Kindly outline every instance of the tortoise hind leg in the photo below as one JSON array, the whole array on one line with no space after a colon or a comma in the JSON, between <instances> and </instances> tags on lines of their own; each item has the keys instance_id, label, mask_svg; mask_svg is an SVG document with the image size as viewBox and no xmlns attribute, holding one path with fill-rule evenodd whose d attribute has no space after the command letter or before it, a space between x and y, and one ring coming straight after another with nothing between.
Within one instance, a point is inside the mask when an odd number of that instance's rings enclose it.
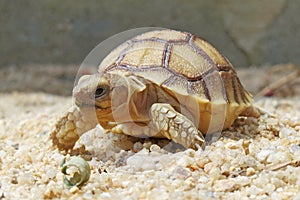
<instances>
[{"instance_id":1,"label":"tortoise hind leg","mask_svg":"<svg viewBox=\"0 0 300 200\"><path fill-rule=\"evenodd\" d=\"M195 149L200 149L205 142L204 138L202 134L193 123L193 122L183 115L175 110L170 104L156 103L151 106L151 114L152 122L156 127L161 134L167 138L173 140L173 141L182 145L187 148L191 147Z\"/></svg>"},{"instance_id":2,"label":"tortoise hind leg","mask_svg":"<svg viewBox=\"0 0 300 200\"><path fill-rule=\"evenodd\" d=\"M253 117L258 118L263 114L265 113L260 109L256 107L252 106L249 107L243 111L240 115L242 116L249 117Z\"/></svg>"},{"instance_id":3,"label":"tortoise hind leg","mask_svg":"<svg viewBox=\"0 0 300 200\"><path fill-rule=\"evenodd\" d=\"M270 113L264 109L256 106L250 106L241 113L240 116L251 117L259 118L262 115L266 115L271 117L276 118L276 116L274 114Z\"/></svg>"}]
</instances>

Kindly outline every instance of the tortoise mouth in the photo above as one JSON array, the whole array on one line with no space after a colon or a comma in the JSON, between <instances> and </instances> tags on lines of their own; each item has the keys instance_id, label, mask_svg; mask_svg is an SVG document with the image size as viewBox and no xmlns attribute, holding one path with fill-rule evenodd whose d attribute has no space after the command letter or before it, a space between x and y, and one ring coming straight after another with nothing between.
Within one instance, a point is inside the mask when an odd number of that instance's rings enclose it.
<instances>
[{"instance_id":1,"label":"tortoise mouth","mask_svg":"<svg viewBox=\"0 0 300 200\"><path fill-rule=\"evenodd\" d=\"M96 105L94 104L89 103L85 103L77 101L75 101L75 105L79 107L96 107Z\"/></svg>"},{"instance_id":2,"label":"tortoise mouth","mask_svg":"<svg viewBox=\"0 0 300 200\"><path fill-rule=\"evenodd\" d=\"M100 104L94 103L85 103L76 101L75 104L77 106L80 108L91 108L103 110L106 110L112 108L109 106L104 106Z\"/></svg>"}]
</instances>

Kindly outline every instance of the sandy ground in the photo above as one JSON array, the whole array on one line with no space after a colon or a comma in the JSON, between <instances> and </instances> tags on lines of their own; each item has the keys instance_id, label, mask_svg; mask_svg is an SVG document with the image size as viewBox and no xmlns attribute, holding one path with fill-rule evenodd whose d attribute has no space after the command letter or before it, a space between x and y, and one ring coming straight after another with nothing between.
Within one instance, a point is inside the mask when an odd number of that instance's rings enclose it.
<instances>
[{"instance_id":1,"label":"sandy ground","mask_svg":"<svg viewBox=\"0 0 300 200\"><path fill-rule=\"evenodd\" d=\"M258 99L255 104L276 115L277 119L263 115L260 119L248 118L239 118L229 130L223 131L223 136L216 142L207 146L204 151L187 149L174 153L162 149L151 140L137 142L132 150L121 150L113 145L113 139L108 135L104 135L99 127L82 136L81 141L90 152L88 163L91 167L91 178L84 186L68 188L63 184L63 177L59 165L65 156L52 145L49 134L58 118L71 104L71 97L56 96L48 93L20 92L7 92L0 95L0 199L145 199L290 199L300 199L300 101L299 85L292 84L271 98ZM268 80L257 81L257 68L249 73L248 69L238 73L243 77L248 77L243 83L249 86L251 91L258 91ZM285 94L290 97L282 98ZM65 86L61 89L66 91Z\"/></svg>"}]
</instances>

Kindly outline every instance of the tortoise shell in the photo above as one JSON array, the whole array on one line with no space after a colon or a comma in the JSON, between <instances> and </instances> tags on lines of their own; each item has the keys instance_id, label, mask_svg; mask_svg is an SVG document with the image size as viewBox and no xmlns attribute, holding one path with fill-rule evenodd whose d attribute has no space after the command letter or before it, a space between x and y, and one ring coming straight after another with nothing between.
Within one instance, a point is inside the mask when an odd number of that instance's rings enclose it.
<instances>
[{"instance_id":1,"label":"tortoise shell","mask_svg":"<svg viewBox=\"0 0 300 200\"><path fill-rule=\"evenodd\" d=\"M229 127L238 116L247 108L251 106L252 99L250 94L244 89L231 63L210 44L199 37L186 32L172 30L168 30L151 31L137 36L119 46L106 57L99 66L99 73L108 73L116 71L130 74L146 80L158 86L165 91L179 99L192 114L192 118L200 114L197 124L200 130L205 133L212 132ZM195 109L196 103L199 108L200 112Z\"/></svg>"}]
</instances>

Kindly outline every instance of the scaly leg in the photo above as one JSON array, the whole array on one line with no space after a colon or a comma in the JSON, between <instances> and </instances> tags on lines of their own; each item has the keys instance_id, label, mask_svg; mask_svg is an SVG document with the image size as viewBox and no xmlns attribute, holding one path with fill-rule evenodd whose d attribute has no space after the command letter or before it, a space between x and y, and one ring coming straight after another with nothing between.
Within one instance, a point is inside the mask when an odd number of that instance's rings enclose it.
<instances>
[{"instance_id":1,"label":"scaly leg","mask_svg":"<svg viewBox=\"0 0 300 200\"><path fill-rule=\"evenodd\" d=\"M171 105L162 103L156 103L151 106L151 113L152 121L156 126L159 131L167 138L173 140L173 141L182 145L187 148L201 149L199 148L206 142L202 134L193 123L193 122L186 117L180 113L174 110L174 109Z\"/></svg>"},{"instance_id":2,"label":"scaly leg","mask_svg":"<svg viewBox=\"0 0 300 200\"><path fill-rule=\"evenodd\" d=\"M58 146L59 149L63 150L67 150L72 149L76 142L83 133L93 128L97 125L98 121L93 113L95 113L94 110L81 108L80 110L77 106L72 106L61 118L56 124L55 130L52 131L51 136L54 145Z\"/></svg>"},{"instance_id":3,"label":"scaly leg","mask_svg":"<svg viewBox=\"0 0 300 200\"><path fill-rule=\"evenodd\" d=\"M250 106L241 113L240 116L251 117L259 118L262 115L266 115L273 118L278 118L277 116L269 112L262 108L255 106Z\"/></svg>"},{"instance_id":4,"label":"scaly leg","mask_svg":"<svg viewBox=\"0 0 300 200\"><path fill-rule=\"evenodd\" d=\"M129 135L132 136L142 138L151 137L155 137L157 134L156 127L153 127L151 123L150 124L142 123L127 122L125 123L117 124L116 126L111 129L111 131L112 133Z\"/></svg>"}]
</instances>

